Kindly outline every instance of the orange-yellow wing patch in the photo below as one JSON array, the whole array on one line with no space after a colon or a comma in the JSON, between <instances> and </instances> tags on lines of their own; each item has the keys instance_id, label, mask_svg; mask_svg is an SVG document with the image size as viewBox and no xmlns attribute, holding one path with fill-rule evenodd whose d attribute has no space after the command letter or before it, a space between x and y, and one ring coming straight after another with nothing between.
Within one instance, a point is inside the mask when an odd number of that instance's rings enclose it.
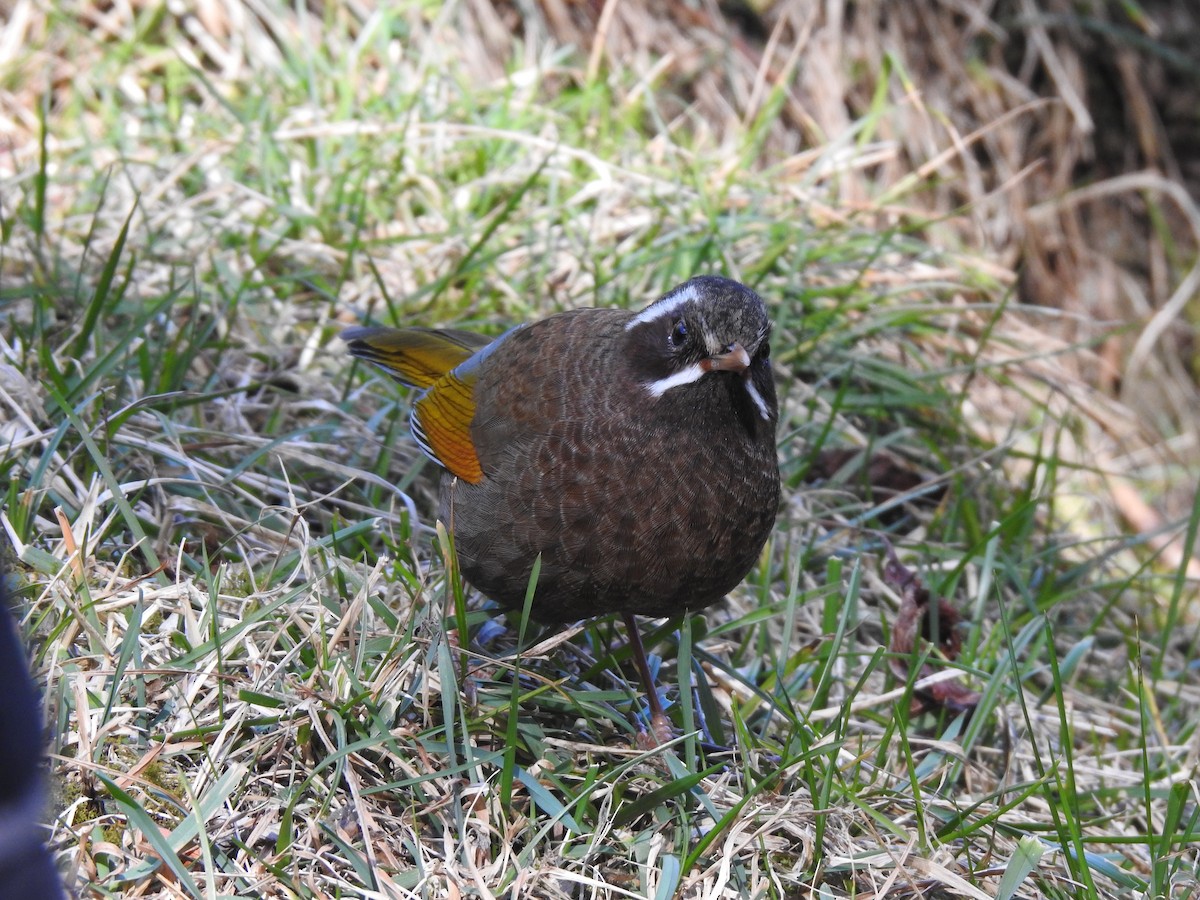
<instances>
[{"instance_id":1,"label":"orange-yellow wing patch","mask_svg":"<svg viewBox=\"0 0 1200 900\"><path fill-rule=\"evenodd\" d=\"M489 338L466 331L417 328L356 327L345 330L340 337L345 340L352 355L377 364L404 384L419 388L430 388L442 377L490 342Z\"/></svg>"},{"instance_id":2,"label":"orange-yellow wing patch","mask_svg":"<svg viewBox=\"0 0 1200 900\"><path fill-rule=\"evenodd\" d=\"M483 471L471 437L470 428L475 412L473 393L476 377L476 367L466 366L464 371L451 371L439 379L414 405L411 420L413 435L422 449L453 474L471 483L479 483L483 477Z\"/></svg>"},{"instance_id":3,"label":"orange-yellow wing patch","mask_svg":"<svg viewBox=\"0 0 1200 900\"><path fill-rule=\"evenodd\" d=\"M471 436L471 424L475 414L474 390L481 364L504 340L507 334L494 341L474 333L450 329L359 327L345 330L341 335L353 355L377 364L403 383L427 390L414 404L411 419L412 432L422 450L453 474L471 483L481 482L484 473Z\"/></svg>"}]
</instances>

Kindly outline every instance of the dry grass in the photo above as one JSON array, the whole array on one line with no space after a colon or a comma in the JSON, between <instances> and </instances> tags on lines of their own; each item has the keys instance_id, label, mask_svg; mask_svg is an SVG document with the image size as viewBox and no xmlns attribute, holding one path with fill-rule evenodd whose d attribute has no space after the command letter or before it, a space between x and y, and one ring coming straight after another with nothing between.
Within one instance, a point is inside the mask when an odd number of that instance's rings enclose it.
<instances>
[{"instance_id":1,"label":"dry grass","mask_svg":"<svg viewBox=\"0 0 1200 900\"><path fill-rule=\"evenodd\" d=\"M1082 41L1051 4L994 4L956 14L929 2L832 13L781 3L732 21L712 6L544 3L534 12L480 2L374 12L351 5L308 12L266 3L39 5L17 0L0 30L0 324L0 462L9 484L2 517L35 667L46 687L56 799L50 842L81 895L688 897L825 895L1194 896L1197 892L1196 596L1195 397L1185 328L1198 240L1187 166L1140 114L1135 171L1104 172L1106 137L1088 105L1089 46L1113 11L1092 9ZM609 621L518 641L448 577L429 504L431 480L405 430L405 400L386 382L353 369L334 336L363 316L492 330L569 305L640 304L694 270L742 276L771 300L783 404L781 458L789 497L763 563L723 607L654 632L682 737L668 748L637 749L638 696L621 673L628 654ZM915 685L892 674L886 650L900 600L878 571L888 542L969 620L956 670L983 696L974 717L911 713ZM1124 97L1150 95L1159 73L1115 56ZM872 478L879 458L913 481ZM1125 240L1099 240L1117 220Z\"/></svg>"}]
</instances>

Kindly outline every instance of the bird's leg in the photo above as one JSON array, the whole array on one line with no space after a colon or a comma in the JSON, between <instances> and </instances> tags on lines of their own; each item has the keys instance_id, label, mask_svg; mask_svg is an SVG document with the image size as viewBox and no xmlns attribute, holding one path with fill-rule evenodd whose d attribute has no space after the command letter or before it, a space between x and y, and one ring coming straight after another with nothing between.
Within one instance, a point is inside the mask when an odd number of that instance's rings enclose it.
<instances>
[{"instance_id":1,"label":"bird's leg","mask_svg":"<svg viewBox=\"0 0 1200 900\"><path fill-rule=\"evenodd\" d=\"M650 711L650 733L659 744L666 743L674 737L674 729L663 709L658 695L655 683L651 675L637 623L634 615L626 613L623 617L627 630L635 664L647 695Z\"/></svg>"}]
</instances>

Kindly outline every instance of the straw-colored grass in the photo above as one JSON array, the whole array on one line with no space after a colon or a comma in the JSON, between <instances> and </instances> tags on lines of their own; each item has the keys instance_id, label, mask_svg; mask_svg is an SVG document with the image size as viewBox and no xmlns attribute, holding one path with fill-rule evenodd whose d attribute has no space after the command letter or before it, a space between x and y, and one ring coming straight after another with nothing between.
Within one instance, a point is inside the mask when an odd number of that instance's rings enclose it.
<instances>
[{"instance_id":1,"label":"straw-colored grass","mask_svg":"<svg viewBox=\"0 0 1200 900\"><path fill-rule=\"evenodd\" d=\"M1095 41L1112 40L1127 97L1168 71L1183 72L1167 37L1135 45L1117 8L1092 10L1080 37L1054 3L848 5L752 4L733 19L713 4L578 3L300 6L263 2L44 4L15 0L0 27L0 461L8 486L0 522L34 670L46 690L51 786L48 837L70 886L82 896L691 897L893 896L1034 897L1195 896L1198 880L1197 628L1195 386L1188 357L1198 237L1187 160L1103 173L1112 139L1087 99ZM727 602L684 621L646 624L680 738L646 750L643 704L621 631L607 618L551 633L501 618L447 573L448 540L432 517L434 473L406 432L408 396L347 358L337 332L366 318L488 331L577 305L642 305L689 274L722 271L752 284L772 306L785 502L762 562ZM883 566L890 546L925 588L965 616L957 660L889 654L905 587ZM929 672L979 692L975 714L915 710ZM1137 131L1143 154L1179 146ZM1142 82L1126 55L1148 61Z\"/></svg>"}]
</instances>

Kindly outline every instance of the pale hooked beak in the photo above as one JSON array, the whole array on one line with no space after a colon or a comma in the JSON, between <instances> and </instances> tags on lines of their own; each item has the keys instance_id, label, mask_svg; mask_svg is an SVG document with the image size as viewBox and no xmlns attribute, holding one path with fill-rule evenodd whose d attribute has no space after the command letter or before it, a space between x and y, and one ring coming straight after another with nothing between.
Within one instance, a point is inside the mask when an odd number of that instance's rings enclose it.
<instances>
[{"instance_id":1,"label":"pale hooked beak","mask_svg":"<svg viewBox=\"0 0 1200 900\"><path fill-rule=\"evenodd\" d=\"M750 366L751 362L750 356L740 343L735 342L727 347L720 353L701 361L700 365L705 372L724 371L739 373L745 372Z\"/></svg>"}]
</instances>

